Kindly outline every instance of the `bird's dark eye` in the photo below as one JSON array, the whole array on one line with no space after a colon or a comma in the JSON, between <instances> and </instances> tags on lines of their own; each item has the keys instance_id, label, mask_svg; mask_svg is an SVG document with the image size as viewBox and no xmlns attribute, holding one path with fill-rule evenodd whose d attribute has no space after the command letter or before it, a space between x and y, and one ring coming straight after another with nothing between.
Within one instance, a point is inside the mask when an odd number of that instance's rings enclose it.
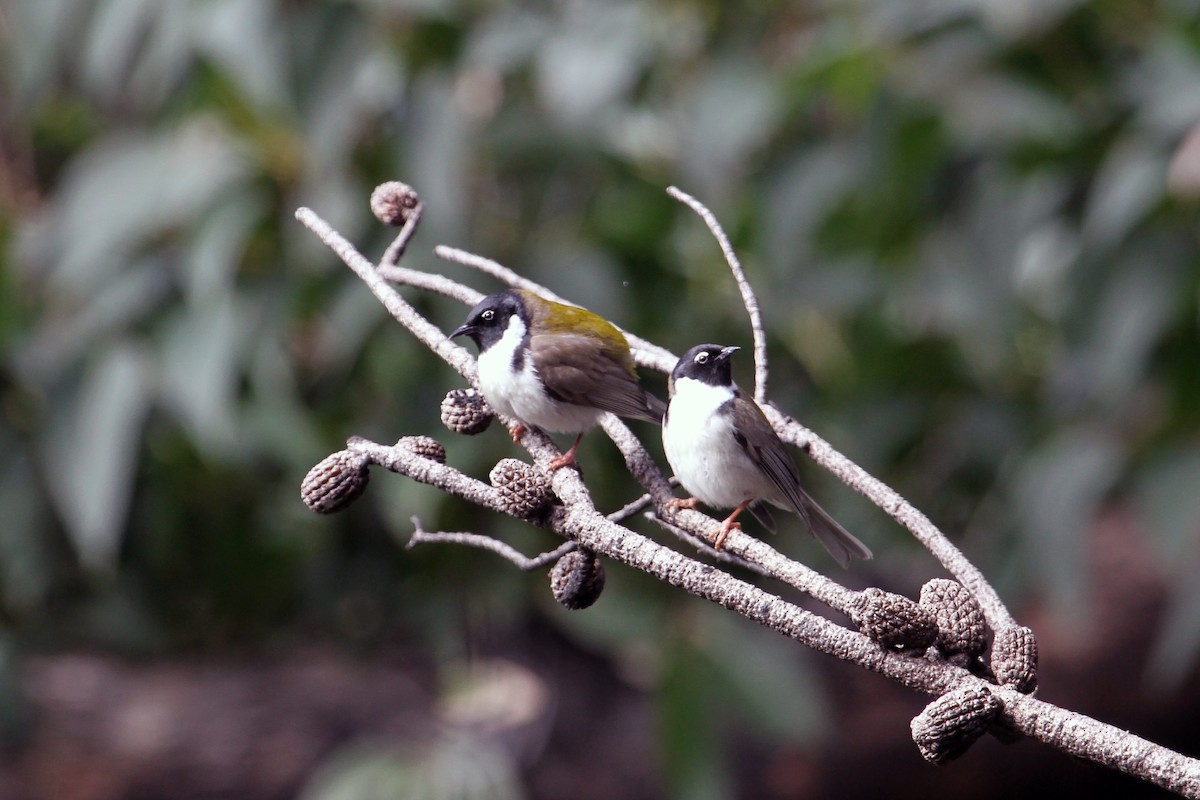
<instances>
[{"instance_id":1,"label":"bird's dark eye","mask_svg":"<svg viewBox=\"0 0 1200 800\"><path fill-rule=\"evenodd\" d=\"M702 351L696 355L694 359L695 363L703 365L708 362L709 358L709 353Z\"/></svg>"},{"instance_id":2,"label":"bird's dark eye","mask_svg":"<svg viewBox=\"0 0 1200 800\"><path fill-rule=\"evenodd\" d=\"M490 309L483 311L481 315L481 321L488 322L492 321L495 315L494 311Z\"/></svg>"}]
</instances>

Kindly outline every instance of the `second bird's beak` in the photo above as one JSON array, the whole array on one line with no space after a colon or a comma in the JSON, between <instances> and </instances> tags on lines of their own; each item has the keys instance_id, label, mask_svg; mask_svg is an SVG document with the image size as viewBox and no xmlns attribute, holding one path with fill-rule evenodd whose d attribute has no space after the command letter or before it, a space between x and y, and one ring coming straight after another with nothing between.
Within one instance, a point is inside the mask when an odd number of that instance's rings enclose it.
<instances>
[{"instance_id":1,"label":"second bird's beak","mask_svg":"<svg viewBox=\"0 0 1200 800\"><path fill-rule=\"evenodd\" d=\"M467 335L473 331L474 327L468 324L463 324L448 335L447 339L453 339L463 335Z\"/></svg>"},{"instance_id":2,"label":"second bird's beak","mask_svg":"<svg viewBox=\"0 0 1200 800\"><path fill-rule=\"evenodd\" d=\"M727 346L722 348L718 356L718 360L726 360L735 352L741 349L739 346Z\"/></svg>"}]
</instances>

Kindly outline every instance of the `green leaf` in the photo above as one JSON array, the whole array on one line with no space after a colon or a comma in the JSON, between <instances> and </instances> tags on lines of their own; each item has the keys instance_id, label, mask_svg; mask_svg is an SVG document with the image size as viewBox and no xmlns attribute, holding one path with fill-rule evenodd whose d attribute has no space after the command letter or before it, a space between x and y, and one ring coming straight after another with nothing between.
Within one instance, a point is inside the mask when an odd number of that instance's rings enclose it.
<instances>
[{"instance_id":1,"label":"green leaf","mask_svg":"<svg viewBox=\"0 0 1200 800\"><path fill-rule=\"evenodd\" d=\"M1025 564L1042 589L1064 607L1080 612L1084 596L1084 535L1101 500L1119 475L1122 467L1123 453L1110 433L1097 427L1080 426L1065 429L1029 453L1019 465L1013 489L1013 506L1026 552Z\"/></svg>"},{"instance_id":2,"label":"green leaf","mask_svg":"<svg viewBox=\"0 0 1200 800\"><path fill-rule=\"evenodd\" d=\"M53 428L44 452L43 467L67 531L84 567L96 571L111 571L115 567L134 486L142 429L149 403L152 386L148 354L139 346L120 342L101 352L85 376L81 394L68 412L70 420Z\"/></svg>"},{"instance_id":3,"label":"green leaf","mask_svg":"<svg viewBox=\"0 0 1200 800\"><path fill-rule=\"evenodd\" d=\"M1194 579L1200 566L1200 450L1194 441L1185 441L1157 457L1143 469L1136 487L1136 503L1155 537L1160 567L1172 586L1165 618L1148 661L1145 678L1147 684L1164 693L1177 690L1200 654L1200 584Z\"/></svg>"}]
</instances>

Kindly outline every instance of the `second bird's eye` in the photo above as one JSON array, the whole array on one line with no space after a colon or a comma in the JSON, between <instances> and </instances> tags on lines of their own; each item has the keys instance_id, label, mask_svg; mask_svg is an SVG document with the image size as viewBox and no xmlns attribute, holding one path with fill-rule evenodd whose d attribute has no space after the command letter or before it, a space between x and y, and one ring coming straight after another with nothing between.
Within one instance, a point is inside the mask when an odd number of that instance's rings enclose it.
<instances>
[{"instance_id":1,"label":"second bird's eye","mask_svg":"<svg viewBox=\"0 0 1200 800\"><path fill-rule=\"evenodd\" d=\"M695 358L695 362L699 364L703 364L707 363L710 355L706 352L700 352Z\"/></svg>"},{"instance_id":2,"label":"second bird's eye","mask_svg":"<svg viewBox=\"0 0 1200 800\"><path fill-rule=\"evenodd\" d=\"M486 322L490 322L494 317L495 314L494 311L489 309L484 311L481 315L481 319Z\"/></svg>"}]
</instances>

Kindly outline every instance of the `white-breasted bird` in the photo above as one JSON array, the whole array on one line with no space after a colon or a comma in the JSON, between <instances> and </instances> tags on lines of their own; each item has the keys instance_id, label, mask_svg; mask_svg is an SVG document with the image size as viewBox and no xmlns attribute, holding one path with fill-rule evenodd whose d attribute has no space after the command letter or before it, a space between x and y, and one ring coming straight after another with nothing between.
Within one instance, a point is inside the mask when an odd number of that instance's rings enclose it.
<instances>
[{"instance_id":1,"label":"white-breasted bird","mask_svg":"<svg viewBox=\"0 0 1200 800\"><path fill-rule=\"evenodd\" d=\"M586 309L550 301L530 291L510 289L487 296L470 311L464 324L450 334L450 338L466 335L479 346L478 369L479 389L495 411L520 421L510 433L518 441L526 425L550 432L579 434L568 452L550 463L551 470L575 463L575 455L584 431L596 425L602 413L607 412L660 424L667 404L640 386L628 342L620 331L608 321Z\"/></svg>"},{"instance_id":2,"label":"white-breasted bird","mask_svg":"<svg viewBox=\"0 0 1200 800\"><path fill-rule=\"evenodd\" d=\"M871 551L826 513L800 486L798 470L792 457L753 398L744 393L733 380L730 357L737 347L702 343L688 350L674 367L669 384L670 398L662 429L665 454L682 486L694 497L689 500L676 500L673 505L694 507L697 500L716 508L735 509L722 523L713 547L720 549L732 528L741 528L736 518L748 508L770 531L776 528L767 509L757 504L760 500L796 513L841 566L847 567L851 557L871 559Z\"/></svg>"}]
</instances>

